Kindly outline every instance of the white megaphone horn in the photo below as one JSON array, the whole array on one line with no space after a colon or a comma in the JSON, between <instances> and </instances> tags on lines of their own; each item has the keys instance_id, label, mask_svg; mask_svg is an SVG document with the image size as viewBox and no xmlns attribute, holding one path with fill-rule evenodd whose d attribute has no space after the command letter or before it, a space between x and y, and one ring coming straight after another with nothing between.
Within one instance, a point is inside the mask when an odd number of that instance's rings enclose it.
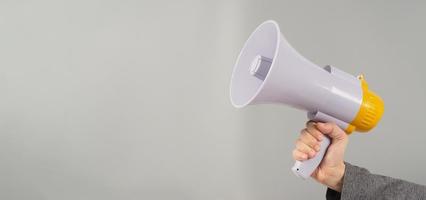
<instances>
[{"instance_id":1,"label":"white megaphone horn","mask_svg":"<svg viewBox=\"0 0 426 200\"><path fill-rule=\"evenodd\" d=\"M355 77L330 65L322 68L314 64L299 54L286 40L281 33L278 24L274 21L266 21L256 28L244 45L235 64L231 82L231 101L234 106L240 108L250 104L273 103L287 104L293 107L307 111L309 120L335 123L349 134L354 131L366 132L376 126L384 111L384 105L382 99L368 88L367 83L362 76ZM321 149L314 158L301 162L297 161L292 169L295 174L301 177L308 178L320 163L330 143L330 139L326 137L321 143Z\"/></svg>"}]
</instances>

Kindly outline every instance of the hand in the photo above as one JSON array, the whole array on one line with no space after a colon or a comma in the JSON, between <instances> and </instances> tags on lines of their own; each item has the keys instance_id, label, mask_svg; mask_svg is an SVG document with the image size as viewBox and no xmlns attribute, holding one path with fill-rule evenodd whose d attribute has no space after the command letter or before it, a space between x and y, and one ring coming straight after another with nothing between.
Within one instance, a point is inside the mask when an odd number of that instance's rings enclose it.
<instances>
[{"instance_id":1,"label":"hand","mask_svg":"<svg viewBox=\"0 0 426 200\"><path fill-rule=\"evenodd\" d=\"M293 151L293 158L296 160L303 161L314 157L320 148L320 142L326 134L331 139L331 143L321 163L311 176L313 178L319 182L336 191L341 192L343 181L343 177L345 169L344 156L345 151L348 141L348 137L344 131L333 123L324 123L309 121L306 126L306 128L302 130L299 138L296 142L296 147Z\"/></svg>"}]
</instances>

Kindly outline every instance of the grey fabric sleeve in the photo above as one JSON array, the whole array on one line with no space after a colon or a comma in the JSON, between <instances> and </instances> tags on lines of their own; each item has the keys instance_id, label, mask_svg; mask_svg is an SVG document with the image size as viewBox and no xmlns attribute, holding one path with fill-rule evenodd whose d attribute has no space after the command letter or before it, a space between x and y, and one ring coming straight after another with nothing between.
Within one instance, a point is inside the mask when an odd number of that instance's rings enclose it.
<instances>
[{"instance_id":1,"label":"grey fabric sleeve","mask_svg":"<svg viewBox=\"0 0 426 200\"><path fill-rule=\"evenodd\" d=\"M424 186L394 178L372 174L368 170L346 163L345 162L346 167L344 177L342 190L341 194L330 189L328 189L326 196L327 199L338 199L347 200L364 199L368 200L373 199L411 199L415 200L422 199L426 199L426 187Z\"/></svg>"}]
</instances>

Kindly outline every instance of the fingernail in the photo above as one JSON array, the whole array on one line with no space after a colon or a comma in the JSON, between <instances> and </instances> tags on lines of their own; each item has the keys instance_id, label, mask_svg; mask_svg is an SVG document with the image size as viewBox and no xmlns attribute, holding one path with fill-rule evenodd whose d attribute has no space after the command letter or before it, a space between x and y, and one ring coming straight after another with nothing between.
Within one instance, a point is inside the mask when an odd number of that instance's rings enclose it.
<instances>
[{"instance_id":1,"label":"fingernail","mask_svg":"<svg viewBox=\"0 0 426 200\"><path fill-rule=\"evenodd\" d=\"M316 146L314 147L317 152L320 150L320 145L316 144L318 145L314 145Z\"/></svg>"}]
</instances>

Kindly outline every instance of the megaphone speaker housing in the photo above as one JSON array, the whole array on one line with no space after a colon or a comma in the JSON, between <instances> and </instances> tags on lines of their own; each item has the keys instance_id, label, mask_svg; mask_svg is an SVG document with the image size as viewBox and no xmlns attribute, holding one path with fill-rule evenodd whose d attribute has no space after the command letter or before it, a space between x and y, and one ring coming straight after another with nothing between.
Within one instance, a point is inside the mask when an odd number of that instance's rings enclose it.
<instances>
[{"instance_id":1,"label":"megaphone speaker housing","mask_svg":"<svg viewBox=\"0 0 426 200\"><path fill-rule=\"evenodd\" d=\"M232 75L230 93L232 105L239 108L253 104L285 104L308 112L308 119L335 123L348 133L355 130L364 132L373 128L378 122L384 110L383 102L380 97L368 89L368 85L362 76L354 76L332 66L320 67L310 61L298 53L287 41L281 33L279 26L275 21L270 20L259 25L247 40L239 55ZM309 176L311 172L307 171L312 169L299 168L295 173L304 177ZM316 161L318 165L322 158Z\"/></svg>"}]
</instances>

